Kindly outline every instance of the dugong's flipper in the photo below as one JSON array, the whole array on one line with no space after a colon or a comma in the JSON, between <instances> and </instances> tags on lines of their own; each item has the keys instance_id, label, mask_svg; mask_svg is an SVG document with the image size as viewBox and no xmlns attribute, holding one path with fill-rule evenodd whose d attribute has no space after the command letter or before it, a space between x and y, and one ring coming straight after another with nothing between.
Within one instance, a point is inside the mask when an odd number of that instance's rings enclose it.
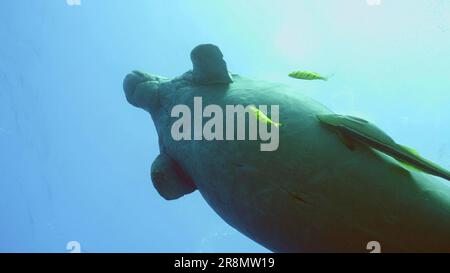
<instances>
[{"instance_id":1,"label":"dugong's flipper","mask_svg":"<svg viewBox=\"0 0 450 273\"><path fill-rule=\"evenodd\" d=\"M412 166L424 172L450 180L450 172L434 163L420 156L411 149L396 143L396 142L380 129L367 121L356 117L332 114L330 115L317 115L318 119L324 124L336 131L346 139L346 141L358 141L366 144L373 148L389 155L402 162Z\"/></svg>"},{"instance_id":2,"label":"dugong's flipper","mask_svg":"<svg viewBox=\"0 0 450 273\"><path fill-rule=\"evenodd\" d=\"M223 59L223 56L220 50L217 46L210 44L203 44L194 48L191 53L191 59L193 63L193 79L196 83L205 85L212 84L228 84L233 82L228 72L226 63Z\"/></svg>"},{"instance_id":3,"label":"dugong's flipper","mask_svg":"<svg viewBox=\"0 0 450 273\"><path fill-rule=\"evenodd\" d=\"M151 176L154 187L155 187L160 195L167 200L171 200L179 198L196 190L197 188L193 181L190 178L182 169L177 162L172 159L166 154L159 154L152 164L151 171Z\"/></svg>"}]
</instances>

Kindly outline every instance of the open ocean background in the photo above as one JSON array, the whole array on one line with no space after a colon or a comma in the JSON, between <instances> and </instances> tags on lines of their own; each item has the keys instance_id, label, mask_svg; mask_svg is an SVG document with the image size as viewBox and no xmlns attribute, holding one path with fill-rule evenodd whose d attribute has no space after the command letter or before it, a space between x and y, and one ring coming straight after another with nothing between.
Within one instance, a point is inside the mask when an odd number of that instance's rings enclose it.
<instances>
[{"instance_id":1,"label":"open ocean background","mask_svg":"<svg viewBox=\"0 0 450 273\"><path fill-rule=\"evenodd\" d=\"M229 226L213 212L198 192L170 202L163 200L152 186L149 173L152 162L159 152L156 132L148 114L126 103L122 87L123 77L134 68L173 78L190 69L190 49L201 43L214 43L220 47L231 71L252 78L286 83L297 87L338 113L355 115L372 121L401 143L415 148L427 158L449 169L450 163L450 0L371 0L272 0L236 0L218 1L196 0L81 0L81 5L70 6L65 0L4 0L0 5L0 252L68 252L66 246L69 241L78 241L83 252L268 252ZM316 71L326 75L334 75L329 82L308 82L287 78L288 73L298 69Z\"/></svg>"}]
</instances>

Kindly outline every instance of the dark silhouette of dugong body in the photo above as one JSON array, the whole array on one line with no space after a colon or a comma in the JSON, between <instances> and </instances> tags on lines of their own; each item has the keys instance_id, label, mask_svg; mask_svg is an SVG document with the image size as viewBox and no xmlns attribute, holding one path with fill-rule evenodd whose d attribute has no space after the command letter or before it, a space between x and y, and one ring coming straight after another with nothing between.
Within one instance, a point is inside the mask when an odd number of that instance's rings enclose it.
<instances>
[{"instance_id":1,"label":"dark silhouette of dugong body","mask_svg":"<svg viewBox=\"0 0 450 273\"><path fill-rule=\"evenodd\" d=\"M365 145L356 143L351 149L344 144L336 133L322 126L316 115L333 114L330 110L299 92L281 84L251 80L234 74L230 76L219 49L212 45L200 45L190 54L194 64L193 70L171 80L137 71L127 75L123 84L127 100L133 105L149 112L154 122L159 136L160 154L152 164L152 181L159 193L168 200L175 199L198 189L207 202L225 221L244 234L271 250L278 252L367 252L366 247L370 241L380 242L382 252L421 252L450 251L450 186L443 180L418 171L404 169L396 160ZM225 109L225 105L280 105L279 148L271 152L261 152L259 141L174 140L171 134L171 126L176 119L171 117L171 111L175 105L184 104L193 109L193 97L202 97L203 105L215 104Z\"/></svg>"}]
</instances>

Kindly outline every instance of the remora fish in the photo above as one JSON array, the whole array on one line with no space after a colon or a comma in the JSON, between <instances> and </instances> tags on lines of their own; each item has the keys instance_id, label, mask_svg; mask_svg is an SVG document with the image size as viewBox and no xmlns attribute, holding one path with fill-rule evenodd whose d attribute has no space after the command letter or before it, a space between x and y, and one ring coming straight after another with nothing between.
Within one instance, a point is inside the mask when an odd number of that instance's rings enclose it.
<instances>
[{"instance_id":1,"label":"remora fish","mask_svg":"<svg viewBox=\"0 0 450 273\"><path fill-rule=\"evenodd\" d=\"M411 166L416 169L433 175L438 176L450 181L450 172L434 163L420 156L417 151L416 151L411 148L398 144L390 137L380 129L374 125L363 119L355 117L332 114L325 115L317 115L318 119L324 124L338 132L342 140L348 147L352 149L354 141L358 141L364 143L373 148L395 158L403 164Z\"/></svg>"}]
</instances>

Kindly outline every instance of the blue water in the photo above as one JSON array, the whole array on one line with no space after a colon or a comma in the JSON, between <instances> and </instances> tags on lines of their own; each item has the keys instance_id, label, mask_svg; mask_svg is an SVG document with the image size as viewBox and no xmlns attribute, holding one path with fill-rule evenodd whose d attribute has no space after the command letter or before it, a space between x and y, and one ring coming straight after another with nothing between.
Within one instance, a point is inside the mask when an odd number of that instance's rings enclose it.
<instances>
[{"instance_id":1,"label":"blue water","mask_svg":"<svg viewBox=\"0 0 450 273\"><path fill-rule=\"evenodd\" d=\"M66 246L69 241L79 241L82 252L116 251L149 252L263 252L267 251L229 226L210 209L198 192L170 202L163 200L151 184L149 172L151 163L159 151L155 129L148 114L127 104L122 91L122 80L129 71L137 69L170 77L178 75L190 69L189 51L199 43L213 43L221 47L230 71L254 78L288 83L303 90L338 113L356 115L370 120L386 131L398 142L415 148L428 158L450 169L450 0L381 0L380 5L369 5L366 0L279 1L135 0L81 0L80 6L69 6L65 0L37 1L3 1L0 5L0 252L67 252ZM305 82L287 78L287 73L299 69L313 70L332 77L329 82Z\"/></svg>"}]
</instances>

